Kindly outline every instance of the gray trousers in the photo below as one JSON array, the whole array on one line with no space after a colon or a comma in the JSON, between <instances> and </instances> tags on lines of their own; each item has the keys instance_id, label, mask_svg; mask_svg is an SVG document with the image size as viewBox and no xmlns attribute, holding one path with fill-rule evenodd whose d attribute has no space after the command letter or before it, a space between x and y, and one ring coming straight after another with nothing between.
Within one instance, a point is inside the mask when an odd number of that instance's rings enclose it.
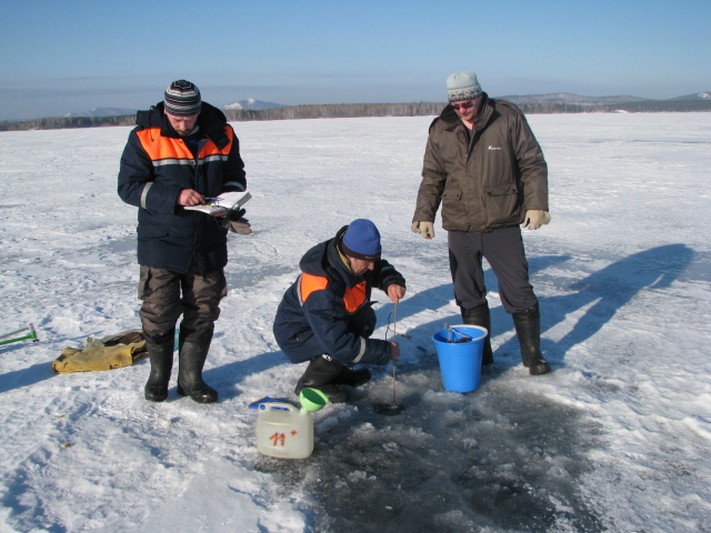
<instances>
[{"instance_id":1,"label":"gray trousers","mask_svg":"<svg viewBox=\"0 0 711 533\"><path fill-rule=\"evenodd\" d=\"M528 263L526 257L520 228L516 226L482 233L455 231L448 232L449 259L455 299L458 306L464 309L471 309L486 304L486 289L482 264L482 258L486 258L498 281L500 298L504 309L509 313L523 311L534 306L538 300L529 281Z\"/></svg>"},{"instance_id":2,"label":"gray trousers","mask_svg":"<svg viewBox=\"0 0 711 533\"><path fill-rule=\"evenodd\" d=\"M155 339L173 335L178 318L183 315L180 327L182 341L194 342L209 341L212 337L215 321L219 318L220 312L219 303L227 293L226 280L222 269L204 276L199 275L193 268L186 274L172 272L168 270L141 265L138 292L138 296L143 302L139 313L144 333Z\"/></svg>"}]
</instances>

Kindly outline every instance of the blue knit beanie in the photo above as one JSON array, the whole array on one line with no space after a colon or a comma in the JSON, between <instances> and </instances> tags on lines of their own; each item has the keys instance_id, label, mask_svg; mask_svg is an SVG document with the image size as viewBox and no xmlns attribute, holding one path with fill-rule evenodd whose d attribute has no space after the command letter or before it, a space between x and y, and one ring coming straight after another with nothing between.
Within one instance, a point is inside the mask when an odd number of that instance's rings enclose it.
<instances>
[{"instance_id":1,"label":"blue knit beanie","mask_svg":"<svg viewBox=\"0 0 711 533\"><path fill-rule=\"evenodd\" d=\"M373 222L367 219L355 219L348 227L342 239L342 244L343 252L348 255L362 260L373 261L379 258L381 254L380 234L377 228Z\"/></svg>"}]
</instances>

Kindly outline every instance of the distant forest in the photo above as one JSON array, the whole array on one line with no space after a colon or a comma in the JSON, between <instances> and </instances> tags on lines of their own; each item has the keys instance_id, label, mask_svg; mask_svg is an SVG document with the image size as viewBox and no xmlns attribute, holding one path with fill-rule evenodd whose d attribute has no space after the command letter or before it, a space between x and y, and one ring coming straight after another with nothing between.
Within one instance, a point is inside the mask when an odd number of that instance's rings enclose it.
<instances>
[{"instance_id":1,"label":"distant forest","mask_svg":"<svg viewBox=\"0 0 711 533\"><path fill-rule=\"evenodd\" d=\"M292 120L296 119L404 116L437 116L445 106L445 102L431 103L374 104L339 104L305 105L255 110L227 110L225 113L229 121ZM688 112L711 111L711 100L662 100L660 101L643 101L604 105L560 103L523 103L517 105L527 114L579 113L646 112ZM14 131L40 129L59 129L135 125L135 114L120 116L83 116L44 118L26 121L0 121L0 131Z\"/></svg>"}]
</instances>

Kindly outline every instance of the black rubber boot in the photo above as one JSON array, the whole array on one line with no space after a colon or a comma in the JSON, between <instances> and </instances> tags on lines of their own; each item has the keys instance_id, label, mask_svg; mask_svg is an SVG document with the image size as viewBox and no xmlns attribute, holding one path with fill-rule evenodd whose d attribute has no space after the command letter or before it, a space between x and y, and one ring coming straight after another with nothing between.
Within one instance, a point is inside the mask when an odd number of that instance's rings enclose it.
<instances>
[{"instance_id":1,"label":"black rubber boot","mask_svg":"<svg viewBox=\"0 0 711 533\"><path fill-rule=\"evenodd\" d=\"M159 340L145 335L146 345L151 368L148 380L145 386L144 393L146 399L150 401L161 402L167 398L168 394L168 386L171 375L173 363L174 339L174 331Z\"/></svg>"},{"instance_id":2,"label":"black rubber boot","mask_svg":"<svg viewBox=\"0 0 711 533\"><path fill-rule=\"evenodd\" d=\"M217 391L206 384L202 378L202 372L210 345L210 341L196 342L183 341L180 347L179 356L179 366L177 392L182 396L190 396L196 403L213 403L217 401L218 397Z\"/></svg>"},{"instance_id":3,"label":"black rubber boot","mask_svg":"<svg viewBox=\"0 0 711 533\"><path fill-rule=\"evenodd\" d=\"M482 365L488 365L493 364L493 354L491 344L491 326L490 311L487 303L473 309L461 309L462 318L465 324L480 326L486 328L488 333L485 339L482 354Z\"/></svg>"},{"instance_id":4,"label":"black rubber boot","mask_svg":"<svg viewBox=\"0 0 711 533\"><path fill-rule=\"evenodd\" d=\"M343 375L343 371L347 369L340 363L327 355L323 355L311 359L307 368L295 387L295 392L298 397L303 387L312 387L318 389L327 395L332 403L341 403L346 402L349 398L349 393L337 386L336 380Z\"/></svg>"},{"instance_id":5,"label":"black rubber boot","mask_svg":"<svg viewBox=\"0 0 711 533\"><path fill-rule=\"evenodd\" d=\"M540 315L538 303L536 305L524 311L512 314L516 332L520 346L523 364L528 368L531 375L539 375L548 373L551 369L549 363L544 359L540 349Z\"/></svg>"},{"instance_id":6,"label":"black rubber boot","mask_svg":"<svg viewBox=\"0 0 711 533\"><path fill-rule=\"evenodd\" d=\"M363 385L371 379L371 372L366 368L361 368L356 370L352 370L344 366L341 372L332 382L334 384L340 384L355 387Z\"/></svg>"}]
</instances>

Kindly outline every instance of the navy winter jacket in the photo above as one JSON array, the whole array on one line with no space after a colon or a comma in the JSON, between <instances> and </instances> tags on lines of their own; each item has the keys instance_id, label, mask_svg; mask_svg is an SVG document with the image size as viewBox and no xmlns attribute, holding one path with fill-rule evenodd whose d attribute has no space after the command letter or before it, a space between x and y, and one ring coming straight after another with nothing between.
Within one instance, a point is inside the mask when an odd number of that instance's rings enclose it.
<instances>
[{"instance_id":1,"label":"navy winter jacket","mask_svg":"<svg viewBox=\"0 0 711 533\"><path fill-rule=\"evenodd\" d=\"M194 261L202 276L225 267L227 261L226 230L217 218L199 212L186 210L176 204L182 189L193 189L208 197L218 196L222 192L247 190L244 164L240 155L238 138L220 110L204 102L198 121L199 130L202 135L195 156L164 115L162 101L148 111L138 112L137 127L131 131L121 159L118 181L118 195L127 203L138 207L138 264L186 273Z\"/></svg>"},{"instance_id":2,"label":"navy winter jacket","mask_svg":"<svg viewBox=\"0 0 711 533\"><path fill-rule=\"evenodd\" d=\"M359 276L354 275L346 265L337 247L348 226L344 226L335 237L311 248L301 259L300 266L302 273L285 293L277 311L273 328L275 337L282 350L292 363L299 363L323 354L328 354L346 366L357 363L374 364L385 364L391 359L390 342L369 338L375 329L376 319L370 299L372 287L385 291L392 282L405 287L405 279L387 261L380 259L375 262L374 270Z\"/></svg>"}]
</instances>

